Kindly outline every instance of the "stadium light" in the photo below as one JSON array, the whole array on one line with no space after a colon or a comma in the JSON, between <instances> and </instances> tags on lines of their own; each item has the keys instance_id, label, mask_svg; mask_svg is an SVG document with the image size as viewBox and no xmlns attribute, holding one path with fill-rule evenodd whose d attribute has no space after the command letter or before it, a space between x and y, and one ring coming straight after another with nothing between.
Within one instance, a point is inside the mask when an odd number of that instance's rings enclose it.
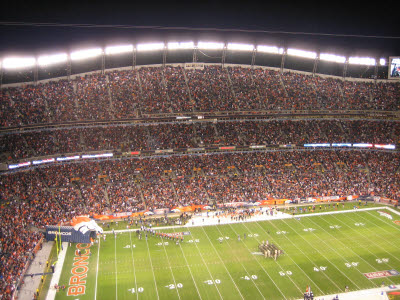
<instances>
[{"instance_id":1,"label":"stadium light","mask_svg":"<svg viewBox=\"0 0 400 300\"><path fill-rule=\"evenodd\" d=\"M199 41L197 47L198 49L207 50L222 50L224 47L224 43L212 42L203 42Z\"/></svg>"},{"instance_id":2,"label":"stadium light","mask_svg":"<svg viewBox=\"0 0 400 300\"><path fill-rule=\"evenodd\" d=\"M187 49L193 49L194 47L194 42L190 41L188 42L169 42L167 45L168 49L170 50Z\"/></svg>"},{"instance_id":3,"label":"stadium light","mask_svg":"<svg viewBox=\"0 0 400 300\"><path fill-rule=\"evenodd\" d=\"M283 54L284 50L283 48L279 48L275 46L258 45L257 48L257 52L266 53L279 54Z\"/></svg>"},{"instance_id":4,"label":"stadium light","mask_svg":"<svg viewBox=\"0 0 400 300\"><path fill-rule=\"evenodd\" d=\"M254 45L248 44L232 43L228 43L227 48L229 50L247 51L253 51L254 49Z\"/></svg>"},{"instance_id":5,"label":"stadium light","mask_svg":"<svg viewBox=\"0 0 400 300\"><path fill-rule=\"evenodd\" d=\"M133 52L133 45L118 45L116 46L107 46L105 49L105 54L108 55L118 54L125 53Z\"/></svg>"},{"instance_id":6,"label":"stadium light","mask_svg":"<svg viewBox=\"0 0 400 300\"><path fill-rule=\"evenodd\" d=\"M383 58L382 57L379 61L379 64L382 66L386 66L386 60Z\"/></svg>"},{"instance_id":7,"label":"stadium light","mask_svg":"<svg viewBox=\"0 0 400 300\"><path fill-rule=\"evenodd\" d=\"M160 50L164 49L165 45L164 43L147 43L145 44L138 44L137 47L137 51L153 51Z\"/></svg>"},{"instance_id":8,"label":"stadium light","mask_svg":"<svg viewBox=\"0 0 400 300\"><path fill-rule=\"evenodd\" d=\"M376 65L376 60L374 58L364 57L349 57L349 64L353 64L364 65L372 66Z\"/></svg>"},{"instance_id":9,"label":"stadium light","mask_svg":"<svg viewBox=\"0 0 400 300\"><path fill-rule=\"evenodd\" d=\"M3 59L2 66L5 69L14 69L27 68L35 66L36 62L36 59L33 57L10 57Z\"/></svg>"},{"instance_id":10,"label":"stadium light","mask_svg":"<svg viewBox=\"0 0 400 300\"><path fill-rule=\"evenodd\" d=\"M302 50L290 48L287 49L287 54L289 55L306 58L315 59L317 56L316 52L314 52Z\"/></svg>"},{"instance_id":11,"label":"stadium light","mask_svg":"<svg viewBox=\"0 0 400 300\"><path fill-rule=\"evenodd\" d=\"M91 48L93 49L79 50L71 53L70 58L71 56L71 60L79 60L96 57L101 55L103 52L104 51L100 48Z\"/></svg>"},{"instance_id":12,"label":"stadium light","mask_svg":"<svg viewBox=\"0 0 400 300\"><path fill-rule=\"evenodd\" d=\"M55 64L60 63L66 62L68 58L68 55L65 53L59 53L61 54L44 55L39 57L38 60L38 65L41 66L46 66Z\"/></svg>"},{"instance_id":13,"label":"stadium light","mask_svg":"<svg viewBox=\"0 0 400 300\"><path fill-rule=\"evenodd\" d=\"M341 63L345 63L346 59L346 57L332 54L325 53L321 53L320 56L320 60L332 62Z\"/></svg>"}]
</instances>

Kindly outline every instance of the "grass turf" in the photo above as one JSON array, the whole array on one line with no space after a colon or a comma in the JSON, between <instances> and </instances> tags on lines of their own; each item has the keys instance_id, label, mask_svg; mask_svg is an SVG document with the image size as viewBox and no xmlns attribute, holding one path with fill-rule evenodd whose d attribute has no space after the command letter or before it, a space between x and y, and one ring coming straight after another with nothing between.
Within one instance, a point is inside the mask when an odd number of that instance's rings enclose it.
<instances>
[{"instance_id":1,"label":"grass turf","mask_svg":"<svg viewBox=\"0 0 400 300\"><path fill-rule=\"evenodd\" d=\"M100 239L100 247L96 244L90 247L87 270L83 267L74 270L82 273L80 280L85 287L84 295L67 296L71 278L75 254L76 244L68 249L59 285L65 284L67 288L57 293L56 299L205 299L301 299L306 286L310 285L315 295L342 293L347 285L350 291L378 287L382 284L400 284L400 276L395 276L376 279L367 279L363 273L394 269L400 271L400 226L383 217L376 211L359 211L350 213L336 214L279 220L212 226L197 227L188 229L176 227L162 232L190 231L191 235L186 236L183 244L177 245L171 240L150 236L146 239L139 240L134 232L121 233L115 238L112 234L108 234L105 241ZM286 252L278 260L268 259L256 254L260 242L266 240L275 244ZM394 220L400 220L399 216L392 213Z\"/></svg>"}]
</instances>

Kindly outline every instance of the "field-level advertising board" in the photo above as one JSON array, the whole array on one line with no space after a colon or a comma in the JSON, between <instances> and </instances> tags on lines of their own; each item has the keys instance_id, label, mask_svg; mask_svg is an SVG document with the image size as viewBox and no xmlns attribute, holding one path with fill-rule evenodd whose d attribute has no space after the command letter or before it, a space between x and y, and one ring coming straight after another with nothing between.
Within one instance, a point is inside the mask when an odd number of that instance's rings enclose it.
<instances>
[{"instance_id":1,"label":"field-level advertising board","mask_svg":"<svg viewBox=\"0 0 400 300\"><path fill-rule=\"evenodd\" d=\"M400 80L400 56L395 56L397 57L389 57L388 72L388 79L396 80Z\"/></svg>"}]
</instances>

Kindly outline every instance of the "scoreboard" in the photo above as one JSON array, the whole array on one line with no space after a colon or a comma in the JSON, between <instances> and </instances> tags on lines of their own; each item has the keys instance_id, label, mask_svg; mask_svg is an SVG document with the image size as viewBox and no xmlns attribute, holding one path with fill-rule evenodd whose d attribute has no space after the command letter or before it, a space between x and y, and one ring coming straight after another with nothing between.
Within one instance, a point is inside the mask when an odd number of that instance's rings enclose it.
<instances>
[{"instance_id":1,"label":"scoreboard","mask_svg":"<svg viewBox=\"0 0 400 300\"><path fill-rule=\"evenodd\" d=\"M389 57L389 62L388 67L389 65L388 75L388 79L395 79L400 80L400 56L396 57Z\"/></svg>"}]
</instances>

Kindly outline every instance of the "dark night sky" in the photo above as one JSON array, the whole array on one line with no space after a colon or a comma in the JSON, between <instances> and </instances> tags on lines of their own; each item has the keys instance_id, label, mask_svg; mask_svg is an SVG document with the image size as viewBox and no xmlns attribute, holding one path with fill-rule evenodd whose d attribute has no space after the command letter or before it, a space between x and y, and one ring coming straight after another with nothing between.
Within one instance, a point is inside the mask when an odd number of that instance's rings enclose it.
<instances>
[{"instance_id":1,"label":"dark night sky","mask_svg":"<svg viewBox=\"0 0 400 300\"><path fill-rule=\"evenodd\" d=\"M38 27L30 26L10 26L0 25L0 57L11 53L36 54L76 48L91 45L106 45L127 41L158 41L174 39L180 40L213 39L242 42L255 42L273 45L297 47L304 49L330 51L341 54L374 55L378 56L391 55L400 55L400 31L398 15L394 13L397 1L390 1L370 3L363 1L343 3L335 2L328 6L324 0L313 2L295 1L301 5L280 0L270 1L173 1L160 2L144 0L138 1L130 0L129 4L111 0L107 1L39 1L3 0L0 15L0 22L65 23L148 26L174 26L262 30L269 31L296 32L365 36L391 36L397 39L382 38L348 37L295 34L215 32L125 29L105 28Z\"/></svg>"}]
</instances>

